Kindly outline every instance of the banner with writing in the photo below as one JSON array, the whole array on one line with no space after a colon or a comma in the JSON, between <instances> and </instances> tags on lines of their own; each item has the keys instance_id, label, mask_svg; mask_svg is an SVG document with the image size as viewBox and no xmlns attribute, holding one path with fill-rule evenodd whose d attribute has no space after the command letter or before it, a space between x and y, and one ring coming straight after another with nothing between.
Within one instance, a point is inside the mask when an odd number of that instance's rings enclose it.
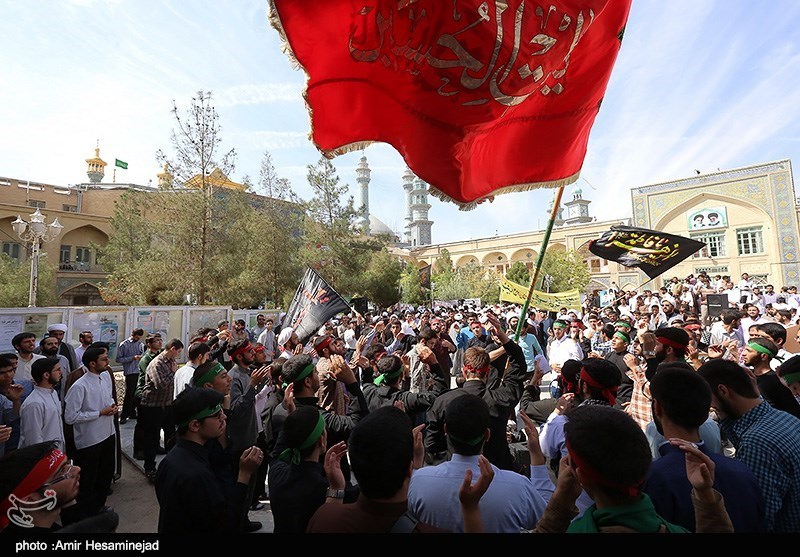
<instances>
[{"instance_id":1,"label":"banner with writing","mask_svg":"<svg viewBox=\"0 0 800 557\"><path fill-rule=\"evenodd\" d=\"M292 327L302 343L307 342L313 334L317 332L323 324L338 313L353 311L350 306L325 280L312 269L308 268L298 288L282 323L282 327Z\"/></svg>"},{"instance_id":2,"label":"banner with writing","mask_svg":"<svg viewBox=\"0 0 800 557\"><path fill-rule=\"evenodd\" d=\"M529 306L539 309L546 309L549 311L557 311L565 307L568 309L580 310L581 306L580 293L577 289L556 293L545 293L534 289ZM528 287L520 285L505 278L501 281L500 300L512 303L523 304L527 298Z\"/></svg>"},{"instance_id":3,"label":"banner with writing","mask_svg":"<svg viewBox=\"0 0 800 557\"><path fill-rule=\"evenodd\" d=\"M625 226L613 226L610 231L606 232L598 239L591 242L588 250L599 257L616 262L624 266L639 268L652 279L658 276L705 247L704 243L693 239L648 229Z\"/></svg>"}]
</instances>

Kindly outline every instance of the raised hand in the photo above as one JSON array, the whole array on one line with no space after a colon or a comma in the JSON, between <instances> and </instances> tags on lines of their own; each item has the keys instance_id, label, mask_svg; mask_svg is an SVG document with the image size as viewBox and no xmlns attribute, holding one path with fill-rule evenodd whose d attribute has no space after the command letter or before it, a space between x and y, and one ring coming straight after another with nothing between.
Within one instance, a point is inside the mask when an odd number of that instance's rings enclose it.
<instances>
[{"instance_id":1,"label":"raised hand","mask_svg":"<svg viewBox=\"0 0 800 557\"><path fill-rule=\"evenodd\" d=\"M347 451L347 446L344 441L340 441L331 447L326 451L323 465L325 473L329 483L330 488L340 490L345 488L345 481L341 467L341 460Z\"/></svg>"}]
</instances>

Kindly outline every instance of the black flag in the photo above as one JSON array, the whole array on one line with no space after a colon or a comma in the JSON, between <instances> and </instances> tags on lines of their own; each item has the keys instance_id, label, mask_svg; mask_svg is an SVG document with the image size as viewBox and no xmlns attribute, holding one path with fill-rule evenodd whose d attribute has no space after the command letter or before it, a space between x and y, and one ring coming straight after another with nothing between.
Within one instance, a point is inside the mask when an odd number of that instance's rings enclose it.
<instances>
[{"instance_id":1,"label":"black flag","mask_svg":"<svg viewBox=\"0 0 800 557\"><path fill-rule=\"evenodd\" d=\"M431 289L431 277L432 265L428 265L419 270L420 285L424 288Z\"/></svg>"},{"instance_id":2,"label":"black flag","mask_svg":"<svg viewBox=\"0 0 800 557\"><path fill-rule=\"evenodd\" d=\"M305 344L312 335L327 321L338 313L352 310L345 300L319 275L313 269L308 268L298 288L282 323L282 327L292 327L299 338L300 342Z\"/></svg>"},{"instance_id":3,"label":"black flag","mask_svg":"<svg viewBox=\"0 0 800 557\"><path fill-rule=\"evenodd\" d=\"M652 230L627 226L612 226L610 231L605 233L597 240L592 241L589 246L589 251L599 257L616 262L627 267L638 267L652 279L668 270L704 247L705 243L693 239Z\"/></svg>"}]
</instances>

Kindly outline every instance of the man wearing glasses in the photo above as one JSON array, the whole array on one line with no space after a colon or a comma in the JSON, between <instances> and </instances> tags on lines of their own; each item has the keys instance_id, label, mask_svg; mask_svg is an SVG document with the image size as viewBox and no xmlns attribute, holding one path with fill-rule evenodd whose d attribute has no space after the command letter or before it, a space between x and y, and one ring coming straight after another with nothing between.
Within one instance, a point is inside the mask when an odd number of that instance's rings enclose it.
<instances>
[{"instance_id":1,"label":"man wearing glasses","mask_svg":"<svg viewBox=\"0 0 800 557\"><path fill-rule=\"evenodd\" d=\"M74 502L77 498L81 468L73 464L62 451L58 449L55 441L48 441L21 448L0 459L0 529L5 534L33 534L57 531L61 533L105 533L114 531L120 518L112 511L73 524L63 529L57 522L62 508Z\"/></svg>"}]
</instances>

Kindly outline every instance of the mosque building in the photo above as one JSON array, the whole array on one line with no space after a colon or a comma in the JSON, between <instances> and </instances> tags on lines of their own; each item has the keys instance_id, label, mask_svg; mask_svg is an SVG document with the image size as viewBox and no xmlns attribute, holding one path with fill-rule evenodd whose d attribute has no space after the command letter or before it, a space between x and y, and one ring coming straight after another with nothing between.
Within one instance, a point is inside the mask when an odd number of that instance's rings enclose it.
<instances>
[{"instance_id":1,"label":"mosque building","mask_svg":"<svg viewBox=\"0 0 800 557\"><path fill-rule=\"evenodd\" d=\"M582 256L592 276L587 290L609 288L636 289L649 278L641 272L595 256L588 249L589 243L615 225L624 224L695 238L707 245L647 286L654 289L673 276L682 277L704 271L712 275L730 275L735 281L745 271L759 284L773 283L777 291L781 286L800 285L800 228L791 161L787 159L705 174L697 174L667 182L632 187L630 218L601 220L591 215L589 199L585 199L580 187L572 186L558 211L555 226L547 246L543 246L544 230L433 244L428 185L406 168L399 181L405 195L403 231L395 231L370 212L369 190L372 175L366 157L362 155L355 172L362 217L357 226L367 235L390 237L390 251L420 267L433 263L445 249L457 267L472 263L504 275L517 260L532 268L541 250L575 250ZM0 247L5 255L20 260L27 258L26 246L16 235L11 225L18 215L24 216L38 209L45 213L48 222L57 217L64 229L58 239L42 247L49 257L58 262L56 282L60 305L104 305L99 289L108 276L98 261L96 250L106 244L113 230L110 222L115 204L127 189L156 192L170 185L173 177L167 168L156 176L158 187L104 182L107 163L101 158L99 145L86 161L88 182L63 186L0 177ZM246 187L216 170L207 177L215 187L244 191ZM186 185L199 187L200 178L194 177Z\"/></svg>"}]
</instances>

